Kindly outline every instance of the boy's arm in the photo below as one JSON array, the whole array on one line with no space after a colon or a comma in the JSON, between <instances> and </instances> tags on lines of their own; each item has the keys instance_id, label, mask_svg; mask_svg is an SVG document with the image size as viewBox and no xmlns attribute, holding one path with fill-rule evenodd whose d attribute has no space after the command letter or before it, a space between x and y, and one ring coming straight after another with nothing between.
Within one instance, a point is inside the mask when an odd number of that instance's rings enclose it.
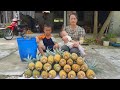
<instances>
[{"instance_id":1,"label":"boy's arm","mask_svg":"<svg viewBox=\"0 0 120 90\"><path fill-rule=\"evenodd\" d=\"M41 39L42 40L45 36L43 35L38 35L40 36L36 36L36 42L39 43Z\"/></svg>"},{"instance_id":2,"label":"boy's arm","mask_svg":"<svg viewBox=\"0 0 120 90\"><path fill-rule=\"evenodd\" d=\"M54 48L59 48L59 45L54 37L51 37L51 38L55 45L54 44Z\"/></svg>"},{"instance_id":3,"label":"boy's arm","mask_svg":"<svg viewBox=\"0 0 120 90\"><path fill-rule=\"evenodd\" d=\"M39 43L40 41L37 35L36 37L36 42Z\"/></svg>"}]
</instances>

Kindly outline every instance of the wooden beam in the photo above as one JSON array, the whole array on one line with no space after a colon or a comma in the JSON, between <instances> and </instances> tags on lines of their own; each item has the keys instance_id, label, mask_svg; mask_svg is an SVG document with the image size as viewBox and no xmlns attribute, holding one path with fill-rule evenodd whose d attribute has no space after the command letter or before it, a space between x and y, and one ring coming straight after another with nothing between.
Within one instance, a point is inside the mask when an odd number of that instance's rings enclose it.
<instances>
[{"instance_id":1,"label":"wooden beam","mask_svg":"<svg viewBox=\"0 0 120 90\"><path fill-rule=\"evenodd\" d=\"M105 30L109 24L112 17L113 11L110 11L110 13L102 27L99 33L99 38L101 38L102 37Z\"/></svg>"}]
</instances>

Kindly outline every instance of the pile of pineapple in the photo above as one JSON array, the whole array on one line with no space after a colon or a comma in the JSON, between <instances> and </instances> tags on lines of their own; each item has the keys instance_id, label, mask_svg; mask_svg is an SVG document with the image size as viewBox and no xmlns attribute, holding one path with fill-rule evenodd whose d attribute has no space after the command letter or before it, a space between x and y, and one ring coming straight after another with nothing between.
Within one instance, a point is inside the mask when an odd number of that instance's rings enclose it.
<instances>
[{"instance_id":1,"label":"pile of pineapple","mask_svg":"<svg viewBox=\"0 0 120 90\"><path fill-rule=\"evenodd\" d=\"M83 79L87 78L90 79L94 79L95 77L95 72L89 68L87 64L85 62L83 58L79 56L75 53L70 54L69 52L65 51L65 52L58 50L54 50L54 53L49 50L47 50L46 53L46 55L36 55L36 59L33 59L30 57L26 59L23 59L29 61L28 66L26 70L23 75L24 75L25 78L31 78L29 77L37 78L42 77L44 79L54 79L58 74L60 79L76 79L74 78Z\"/></svg>"}]
</instances>

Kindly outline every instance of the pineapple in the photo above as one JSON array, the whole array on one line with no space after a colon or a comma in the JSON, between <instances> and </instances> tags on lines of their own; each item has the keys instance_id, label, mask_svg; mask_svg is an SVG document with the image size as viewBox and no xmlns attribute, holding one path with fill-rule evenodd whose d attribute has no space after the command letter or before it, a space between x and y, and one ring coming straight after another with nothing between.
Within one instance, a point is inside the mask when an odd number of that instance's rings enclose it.
<instances>
[{"instance_id":1,"label":"pineapple","mask_svg":"<svg viewBox=\"0 0 120 90\"><path fill-rule=\"evenodd\" d=\"M32 75L32 71L29 69L27 69L24 73L25 78L30 78Z\"/></svg>"},{"instance_id":2,"label":"pineapple","mask_svg":"<svg viewBox=\"0 0 120 90\"><path fill-rule=\"evenodd\" d=\"M42 71L41 76L43 79L47 79L48 77L48 72L46 71Z\"/></svg>"},{"instance_id":3,"label":"pineapple","mask_svg":"<svg viewBox=\"0 0 120 90\"><path fill-rule=\"evenodd\" d=\"M78 57L79 56L75 53L72 53L71 55L71 59L75 60L76 61Z\"/></svg>"},{"instance_id":4,"label":"pineapple","mask_svg":"<svg viewBox=\"0 0 120 90\"><path fill-rule=\"evenodd\" d=\"M67 61L67 64L72 65L73 65L73 61L70 57Z\"/></svg>"},{"instance_id":5,"label":"pineapple","mask_svg":"<svg viewBox=\"0 0 120 90\"><path fill-rule=\"evenodd\" d=\"M81 70L84 71L84 72L88 70L88 66L85 62L81 67Z\"/></svg>"},{"instance_id":6,"label":"pineapple","mask_svg":"<svg viewBox=\"0 0 120 90\"><path fill-rule=\"evenodd\" d=\"M33 57L28 55L28 57L23 59L28 62L28 67L31 71L32 70L35 68L34 60L36 60L31 58Z\"/></svg>"},{"instance_id":7,"label":"pineapple","mask_svg":"<svg viewBox=\"0 0 120 90\"><path fill-rule=\"evenodd\" d=\"M66 60L65 59L61 59L59 62L59 63L62 67L66 65Z\"/></svg>"},{"instance_id":8,"label":"pineapple","mask_svg":"<svg viewBox=\"0 0 120 90\"><path fill-rule=\"evenodd\" d=\"M59 73L60 78L62 79L66 79L67 77L67 73L63 70L62 69Z\"/></svg>"},{"instance_id":9,"label":"pineapple","mask_svg":"<svg viewBox=\"0 0 120 90\"><path fill-rule=\"evenodd\" d=\"M54 50L55 55L54 56L54 61L57 63L61 60L62 56L61 58L62 55L61 50L60 52L57 48L56 50Z\"/></svg>"},{"instance_id":10,"label":"pineapple","mask_svg":"<svg viewBox=\"0 0 120 90\"><path fill-rule=\"evenodd\" d=\"M49 55L48 58L48 63L53 64L54 62L54 57L51 55Z\"/></svg>"},{"instance_id":11,"label":"pineapple","mask_svg":"<svg viewBox=\"0 0 120 90\"><path fill-rule=\"evenodd\" d=\"M43 69L46 71L48 71L52 69L52 68L51 64L47 63L45 65L44 63Z\"/></svg>"},{"instance_id":12,"label":"pineapple","mask_svg":"<svg viewBox=\"0 0 120 90\"><path fill-rule=\"evenodd\" d=\"M95 78L95 74L93 70L89 69L86 71L86 77L89 79L94 79Z\"/></svg>"},{"instance_id":13,"label":"pineapple","mask_svg":"<svg viewBox=\"0 0 120 90\"><path fill-rule=\"evenodd\" d=\"M49 77L50 79L54 79L55 78L57 74L55 70L50 70L49 73Z\"/></svg>"},{"instance_id":14,"label":"pineapple","mask_svg":"<svg viewBox=\"0 0 120 90\"><path fill-rule=\"evenodd\" d=\"M54 64L54 70L58 72L59 70L60 72L61 66L59 64Z\"/></svg>"},{"instance_id":15,"label":"pineapple","mask_svg":"<svg viewBox=\"0 0 120 90\"><path fill-rule=\"evenodd\" d=\"M85 76L85 72L81 71L80 70L77 74L78 79L84 79L86 75Z\"/></svg>"},{"instance_id":16,"label":"pineapple","mask_svg":"<svg viewBox=\"0 0 120 90\"><path fill-rule=\"evenodd\" d=\"M35 69L34 71L33 69L33 77L35 78L39 78L40 76L40 72L39 71Z\"/></svg>"},{"instance_id":17,"label":"pineapple","mask_svg":"<svg viewBox=\"0 0 120 90\"><path fill-rule=\"evenodd\" d=\"M76 78L76 74L72 69L68 74L68 79L75 79Z\"/></svg>"},{"instance_id":18,"label":"pineapple","mask_svg":"<svg viewBox=\"0 0 120 90\"><path fill-rule=\"evenodd\" d=\"M32 62L28 64L28 68L31 70L33 70L35 68L35 64Z\"/></svg>"},{"instance_id":19,"label":"pineapple","mask_svg":"<svg viewBox=\"0 0 120 90\"><path fill-rule=\"evenodd\" d=\"M63 57L66 61L67 60L70 58L70 53L66 51L63 53Z\"/></svg>"},{"instance_id":20,"label":"pineapple","mask_svg":"<svg viewBox=\"0 0 120 90\"><path fill-rule=\"evenodd\" d=\"M73 64L72 66L72 70L76 72L79 72L80 70L80 66L77 64Z\"/></svg>"},{"instance_id":21,"label":"pineapple","mask_svg":"<svg viewBox=\"0 0 120 90\"><path fill-rule=\"evenodd\" d=\"M84 64L84 61L82 57L78 57L76 63L77 61L77 64L81 66L82 65Z\"/></svg>"},{"instance_id":22,"label":"pineapple","mask_svg":"<svg viewBox=\"0 0 120 90\"><path fill-rule=\"evenodd\" d=\"M64 71L68 72L67 73L71 71L71 66L66 64L64 67Z\"/></svg>"},{"instance_id":23,"label":"pineapple","mask_svg":"<svg viewBox=\"0 0 120 90\"><path fill-rule=\"evenodd\" d=\"M47 63L48 59L44 54L41 58L41 62L44 64Z\"/></svg>"},{"instance_id":24,"label":"pineapple","mask_svg":"<svg viewBox=\"0 0 120 90\"><path fill-rule=\"evenodd\" d=\"M54 59L55 62L58 63L60 61L61 57L59 54L55 54Z\"/></svg>"},{"instance_id":25,"label":"pineapple","mask_svg":"<svg viewBox=\"0 0 120 90\"><path fill-rule=\"evenodd\" d=\"M35 64L35 66L36 70L40 71L42 69L43 65L40 61L37 61Z\"/></svg>"}]
</instances>

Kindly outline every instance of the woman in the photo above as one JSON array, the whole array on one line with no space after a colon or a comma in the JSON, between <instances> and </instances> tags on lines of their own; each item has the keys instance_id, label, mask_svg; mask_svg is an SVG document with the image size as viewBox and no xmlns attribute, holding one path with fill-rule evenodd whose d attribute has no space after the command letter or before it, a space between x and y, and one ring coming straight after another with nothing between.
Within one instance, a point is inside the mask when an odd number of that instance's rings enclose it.
<instances>
[{"instance_id":1,"label":"woman","mask_svg":"<svg viewBox=\"0 0 120 90\"><path fill-rule=\"evenodd\" d=\"M81 27L77 25L77 20L78 22L77 15L74 13L72 13L72 15L71 13L69 17L70 25L66 27L65 28L64 30L68 33L69 37L70 35L73 41L74 39L74 44L72 49L69 51L72 53L76 52L79 56L79 51L77 47L78 47L80 43L79 44L80 38L80 37L84 37L85 36L85 32L84 28ZM65 48L65 46L62 47Z\"/></svg>"}]
</instances>

